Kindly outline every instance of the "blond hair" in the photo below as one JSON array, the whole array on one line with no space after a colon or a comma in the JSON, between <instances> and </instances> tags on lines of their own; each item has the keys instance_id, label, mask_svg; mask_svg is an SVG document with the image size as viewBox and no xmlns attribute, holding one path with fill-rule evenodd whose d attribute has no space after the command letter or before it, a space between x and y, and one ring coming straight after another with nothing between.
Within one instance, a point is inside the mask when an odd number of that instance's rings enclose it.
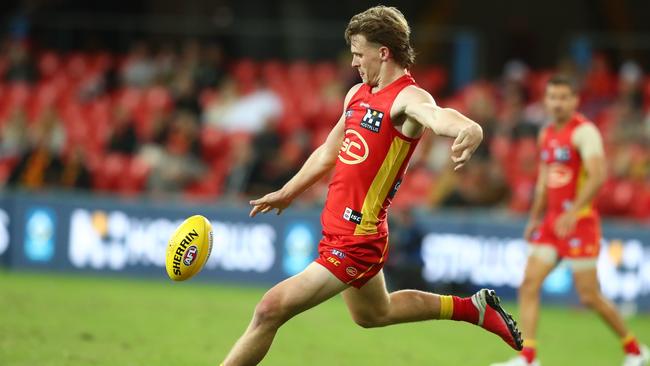
<instances>
[{"instance_id":1,"label":"blond hair","mask_svg":"<svg viewBox=\"0 0 650 366\"><path fill-rule=\"evenodd\" d=\"M367 10L352 17L345 31L345 39L348 45L350 44L350 38L354 35L363 35L367 41L379 44L386 47L390 50L395 61L401 66L405 68L409 68L414 64L415 58L415 53L410 43L410 28L403 14L396 7L376 6Z\"/></svg>"}]
</instances>

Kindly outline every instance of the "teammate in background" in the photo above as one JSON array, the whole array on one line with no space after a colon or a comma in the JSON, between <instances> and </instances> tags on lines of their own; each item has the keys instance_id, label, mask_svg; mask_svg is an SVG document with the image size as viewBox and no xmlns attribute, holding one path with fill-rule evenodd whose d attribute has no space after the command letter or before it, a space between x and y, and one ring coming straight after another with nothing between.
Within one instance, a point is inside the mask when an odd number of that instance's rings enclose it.
<instances>
[{"instance_id":1,"label":"teammate in background","mask_svg":"<svg viewBox=\"0 0 650 366\"><path fill-rule=\"evenodd\" d=\"M532 244L522 285L519 290L519 305L524 341L524 347L519 356L505 363L492 364L495 366L514 366L541 365L536 356L536 336L540 299L540 290L544 280L562 259L572 267L576 289L582 303L597 312L601 317L621 339L625 356L624 366L647 365L650 357L647 347L641 346L633 335L627 330L621 317L612 303L605 298L600 291L596 268L600 239L600 218L591 203L605 180L606 172L604 152L601 136L595 125L576 112L579 100L576 86L571 79L561 76L556 76L548 81L545 93L545 104L553 122L540 132L539 141L541 153L537 184L529 222L524 233L524 238Z\"/></svg>"},{"instance_id":2,"label":"teammate in background","mask_svg":"<svg viewBox=\"0 0 650 366\"><path fill-rule=\"evenodd\" d=\"M279 327L294 316L341 292L354 321L364 328L379 327L400 323L439 319L448 319L472 323L498 335L513 348L521 350L521 337L511 316L502 309L494 291L484 289L467 298L444 296L413 290L387 292L382 268L388 254L387 209L400 184L410 158L424 130L429 127L436 134L455 138L451 150L456 169L461 168L470 158L482 139L482 127L454 110L438 107L429 93L418 87L408 70L415 60L410 43L410 29L402 13L394 7L377 6L354 16L346 27L345 38L351 48L353 68L357 69L363 82L351 88L345 97L343 113L324 143L314 151L301 169L282 189L250 202L253 207L250 216L275 210L279 214L290 205L293 199L334 169L322 218L323 237L319 245L319 257L301 273L278 284L266 293L256 307L251 323L225 359L224 366L257 365L266 354Z\"/></svg>"}]
</instances>

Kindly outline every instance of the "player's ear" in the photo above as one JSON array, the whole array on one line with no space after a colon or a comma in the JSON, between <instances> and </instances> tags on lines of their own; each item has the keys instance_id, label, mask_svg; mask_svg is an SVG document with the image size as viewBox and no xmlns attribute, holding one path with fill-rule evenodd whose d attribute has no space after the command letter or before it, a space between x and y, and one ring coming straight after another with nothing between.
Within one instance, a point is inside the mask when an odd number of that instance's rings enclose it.
<instances>
[{"instance_id":1,"label":"player's ear","mask_svg":"<svg viewBox=\"0 0 650 366\"><path fill-rule=\"evenodd\" d=\"M379 49L379 51L380 59L383 61L387 61L390 57L390 50L389 48L385 46L381 46Z\"/></svg>"}]
</instances>

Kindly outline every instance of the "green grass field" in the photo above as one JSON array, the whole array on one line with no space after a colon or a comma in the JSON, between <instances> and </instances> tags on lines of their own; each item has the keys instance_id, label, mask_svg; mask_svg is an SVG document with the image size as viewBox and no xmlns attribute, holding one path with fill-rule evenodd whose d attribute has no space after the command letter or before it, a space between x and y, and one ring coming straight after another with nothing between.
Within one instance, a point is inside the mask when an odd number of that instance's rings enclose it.
<instances>
[{"instance_id":1,"label":"green grass field","mask_svg":"<svg viewBox=\"0 0 650 366\"><path fill-rule=\"evenodd\" d=\"M196 283L76 277L56 274L33 274L0 272L0 365L23 366L88 366L217 365L247 324L254 305L265 290ZM437 321L367 330L358 327L350 320L343 302L337 297L319 307L300 315L281 329L272 348L263 365L357 366L374 365L483 365L508 358L514 354L498 338L470 325L453 322ZM592 313L562 308L544 308L539 338L541 359L545 365L619 365L622 358L618 341ZM642 339L650 343L650 316L630 318L631 329Z\"/></svg>"}]
</instances>

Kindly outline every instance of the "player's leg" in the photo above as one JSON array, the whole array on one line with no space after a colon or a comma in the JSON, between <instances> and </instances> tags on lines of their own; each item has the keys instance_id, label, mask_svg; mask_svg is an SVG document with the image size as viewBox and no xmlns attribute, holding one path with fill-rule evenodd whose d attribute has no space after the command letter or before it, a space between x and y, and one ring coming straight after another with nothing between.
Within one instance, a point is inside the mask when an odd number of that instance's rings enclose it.
<instances>
[{"instance_id":1,"label":"player's leg","mask_svg":"<svg viewBox=\"0 0 650 366\"><path fill-rule=\"evenodd\" d=\"M539 317L540 297L541 288L545 279L556 266L558 254L555 248L550 245L533 245L530 252L524 274L524 277L518 292L519 316L523 335L525 343L533 342L536 338L537 326Z\"/></svg>"},{"instance_id":2,"label":"player's leg","mask_svg":"<svg viewBox=\"0 0 650 366\"><path fill-rule=\"evenodd\" d=\"M602 295L597 278L596 263L596 259L575 259L570 262L574 272L574 279L576 290L579 296L580 301L586 306L598 313L601 317L617 335L623 339L628 333L622 318L613 304Z\"/></svg>"},{"instance_id":3,"label":"player's leg","mask_svg":"<svg viewBox=\"0 0 650 366\"><path fill-rule=\"evenodd\" d=\"M343 291L342 295L347 305L353 320L360 326L366 328L379 327L397 323L409 322L438 319L440 314L440 296L417 290L403 290L388 294L382 270L359 289L351 287Z\"/></svg>"},{"instance_id":4,"label":"player's leg","mask_svg":"<svg viewBox=\"0 0 650 366\"><path fill-rule=\"evenodd\" d=\"M507 363L513 364L522 363L531 365L536 364L536 335L539 316L540 298L541 287L545 279L556 265L558 258L557 250L552 245L536 244L530 246L530 251L526 267L524 273L524 277L518 292L518 299L520 323L523 337L523 349L519 357L512 360Z\"/></svg>"},{"instance_id":5,"label":"player's leg","mask_svg":"<svg viewBox=\"0 0 650 366\"><path fill-rule=\"evenodd\" d=\"M625 324L622 317L615 307L601 292L597 276L596 259L574 259L570 262L574 272L574 279L576 290L582 303L586 306L594 310L619 337L622 342L624 352L634 358L636 357L640 359L650 357L649 355L641 355L642 349L634 336L630 333ZM633 365L637 363L630 363ZM644 363L638 363L640 365Z\"/></svg>"},{"instance_id":6,"label":"player's leg","mask_svg":"<svg viewBox=\"0 0 650 366\"><path fill-rule=\"evenodd\" d=\"M224 361L223 366L240 366L257 365L266 354L279 327L292 317L328 299L344 290L347 286L330 273L327 269L316 263L312 263L301 273L278 284L268 291L256 306L252 321L241 338L237 341Z\"/></svg>"},{"instance_id":7,"label":"player's leg","mask_svg":"<svg viewBox=\"0 0 650 366\"><path fill-rule=\"evenodd\" d=\"M381 271L360 288L349 288L343 292L343 297L355 322L365 328L386 326L393 324L439 319L447 319L465 321L478 325L498 335L513 347L519 350L521 341L519 333L513 320L500 306L497 298L493 291L485 290L480 291L472 297L464 298L440 295L416 290L404 290L388 293L385 283L383 271Z\"/></svg>"}]
</instances>

